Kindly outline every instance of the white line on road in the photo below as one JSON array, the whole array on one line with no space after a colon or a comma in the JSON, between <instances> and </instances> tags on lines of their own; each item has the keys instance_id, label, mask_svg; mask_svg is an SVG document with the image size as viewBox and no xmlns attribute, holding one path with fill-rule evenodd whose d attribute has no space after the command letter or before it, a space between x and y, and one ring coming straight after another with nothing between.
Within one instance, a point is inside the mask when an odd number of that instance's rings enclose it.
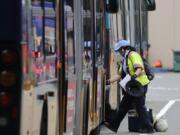
<instances>
[{"instance_id":1,"label":"white line on road","mask_svg":"<svg viewBox=\"0 0 180 135\"><path fill-rule=\"evenodd\" d=\"M180 99L175 99L176 102L180 101Z\"/></svg>"},{"instance_id":2,"label":"white line on road","mask_svg":"<svg viewBox=\"0 0 180 135\"><path fill-rule=\"evenodd\" d=\"M180 88L176 88L164 87L149 87L150 90L161 90L165 91L163 90L170 91L180 91Z\"/></svg>"},{"instance_id":3,"label":"white line on road","mask_svg":"<svg viewBox=\"0 0 180 135\"><path fill-rule=\"evenodd\" d=\"M173 105L174 103L180 101L180 99L173 99L175 100L170 100L160 111L156 116L155 120L157 120L161 118ZM146 134L138 134L141 135L148 135Z\"/></svg>"},{"instance_id":4,"label":"white line on road","mask_svg":"<svg viewBox=\"0 0 180 135\"><path fill-rule=\"evenodd\" d=\"M175 100L170 100L160 111L156 116L155 120L157 120L161 118L172 106L175 102Z\"/></svg>"}]
</instances>

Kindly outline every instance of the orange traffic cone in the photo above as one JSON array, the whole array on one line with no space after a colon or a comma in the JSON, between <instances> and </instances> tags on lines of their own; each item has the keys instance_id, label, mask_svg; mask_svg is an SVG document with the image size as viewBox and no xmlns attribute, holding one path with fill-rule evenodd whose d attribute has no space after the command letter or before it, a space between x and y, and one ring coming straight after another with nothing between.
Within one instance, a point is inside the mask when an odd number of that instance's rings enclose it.
<instances>
[{"instance_id":1,"label":"orange traffic cone","mask_svg":"<svg viewBox=\"0 0 180 135\"><path fill-rule=\"evenodd\" d=\"M162 64L161 60L158 60L154 62L153 67L158 68L162 68Z\"/></svg>"}]
</instances>

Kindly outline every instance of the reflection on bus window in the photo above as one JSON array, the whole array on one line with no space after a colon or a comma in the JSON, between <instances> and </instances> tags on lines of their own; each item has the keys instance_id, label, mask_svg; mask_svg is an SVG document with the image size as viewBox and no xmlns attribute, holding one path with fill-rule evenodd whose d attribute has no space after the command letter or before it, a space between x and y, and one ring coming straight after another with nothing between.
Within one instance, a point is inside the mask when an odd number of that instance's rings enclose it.
<instances>
[{"instance_id":1,"label":"reflection on bus window","mask_svg":"<svg viewBox=\"0 0 180 135\"><path fill-rule=\"evenodd\" d=\"M103 52L101 52L103 45L103 37L102 39L103 33L103 23L104 25L103 21L104 23L103 16L103 9L102 5L104 4L98 4L97 2L97 6L96 11L97 12L96 17L96 23L97 21L96 30L96 38L97 36L96 43L96 56L99 57L101 57L101 53ZM102 2L101 0L100 2ZM99 59L101 58L97 58Z\"/></svg>"},{"instance_id":2,"label":"reflection on bus window","mask_svg":"<svg viewBox=\"0 0 180 135\"><path fill-rule=\"evenodd\" d=\"M92 64L93 46L94 46L92 40L91 33L92 35L92 26L91 28L93 17L91 13L90 6L90 1L88 0L84 0L83 3L83 26L84 34L83 32L84 39L83 54L83 68L84 70L88 69L92 69ZM86 76L88 76L87 74Z\"/></svg>"},{"instance_id":3,"label":"reflection on bus window","mask_svg":"<svg viewBox=\"0 0 180 135\"><path fill-rule=\"evenodd\" d=\"M84 41L84 45L83 58L83 63L85 67L89 67L92 66L92 45L91 41Z\"/></svg>"},{"instance_id":4,"label":"reflection on bus window","mask_svg":"<svg viewBox=\"0 0 180 135\"><path fill-rule=\"evenodd\" d=\"M43 21L42 23L43 19L42 16L33 16L32 20L33 22L33 27L34 41L34 51L37 52L41 52L42 54L42 42L43 28Z\"/></svg>"},{"instance_id":5,"label":"reflection on bus window","mask_svg":"<svg viewBox=\"0 0 180 135\"><path fill-rule=\"evenodd\" d=\"M65 65L66 71L65 69L66 74L66 78L68 78L68 76L73 76L71 75L75 74L75 52L74 35L74 27L73 23L74 19L73 16L74 18L73 11L73 2L68 0L66 2L66 4L69 4L67 5L65 5L66 22L65 35L66 33L65 39L66 37L65 42Z\"/></svg>"},{"instance_id":6,"label":"reflection on bus window","mask_svg":"<svg viewBox=\"0 0 180 135\"><path fill-rule=\"evenodd\" d=\"M43 1L36 0L32 1L32 8L33 12L32 21L34 44L33 42L32 54L33 60L32 67L34 70L36 76L36 80L37 84L40 84L41 82L54 81L57 79L56 74L56 63L57 55L56 57L55 37L55 29L56 25L55 20L55 5L54 0L49 0Z\"/></svg>"},{"instance_id":7,"label":"reflection on bus window","mask_svg":"<svg viewBox=\"0 0 180 135\"><path fill-rule=\"evenodd\" d=\"M46 17L45 20L45 51L46 55L51 55L55 54L55 22L54 18Z\"/></svg>"}]
</instances>

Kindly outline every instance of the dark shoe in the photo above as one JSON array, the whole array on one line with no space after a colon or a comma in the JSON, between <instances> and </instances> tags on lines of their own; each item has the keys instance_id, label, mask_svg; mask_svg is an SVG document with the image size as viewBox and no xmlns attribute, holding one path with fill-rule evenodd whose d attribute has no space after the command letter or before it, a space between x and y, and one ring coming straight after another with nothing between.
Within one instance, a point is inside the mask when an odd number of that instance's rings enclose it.
<instances>
[{"instance_id":1,"label":"dark shoe","mask_svg":"<svg viewBox=\"0 0 180 135\"><path fill-rule=\"evenodd\" d=\"M119 128L117 128L112 124L109 122L104 122L104 124L107 128L116 133L117 133L118 129Z\"/></svg>"},{"instance_id":2,"label":"dark shoe","mask_svg":"<svg viewBox=\"0 0 180 135\"><path fill-rule=\"evenodd\" d=\"M111 109L107 111L105 115L105 120L106 122L110 122L117 119L118 116L117 111L118 110L113 110Z\"/></svg>"},{"instance_id":3,"label":"dark shoe","mask_svg":"<svg viewBox=\"0 0 180 135\"><path fill-rule=\"evenodd\" d=\"M155 132L154 129L150 129L144 128L146 129L140 129L139 132L142 133L154 133Z\"/></svg>"}]
</instances>

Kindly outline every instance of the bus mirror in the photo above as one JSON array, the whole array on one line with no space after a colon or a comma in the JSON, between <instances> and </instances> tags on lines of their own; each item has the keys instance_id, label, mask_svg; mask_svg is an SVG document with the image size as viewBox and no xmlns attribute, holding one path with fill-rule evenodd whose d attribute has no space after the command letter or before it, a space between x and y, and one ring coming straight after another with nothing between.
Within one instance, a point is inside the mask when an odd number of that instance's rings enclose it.
<instances>
[{"instance_id":1,"label":"bus mirror","mask_svg":"<svg viewBox=\"0 0 180 135\"><path fill-rule=\"evenodd\" d=\"M145 0L145 6L147 11L154 11L156 9L156 5L155 0Z\"/></svg>"},{"instance_id":2,"label":"bus mirror","mask_svg":"<svg viewBox=\"0 0 180 135\"><path fill-rule=\"evenodd\" d=\"M106 7L106 11L109 13L117 13L119 9L119 0L106 0L106 5L105 3Z\"/></svg>"}]
</instances>

